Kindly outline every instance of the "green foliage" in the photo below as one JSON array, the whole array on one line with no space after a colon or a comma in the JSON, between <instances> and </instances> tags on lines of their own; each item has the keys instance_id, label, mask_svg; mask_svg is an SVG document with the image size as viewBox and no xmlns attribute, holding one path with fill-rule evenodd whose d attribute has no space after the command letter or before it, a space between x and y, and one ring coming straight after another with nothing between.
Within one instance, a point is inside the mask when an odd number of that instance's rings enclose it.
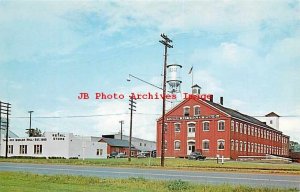
<instances>
[{"instance_id":1,"label":"green foliage","mask_svg":"<svg viewBox=\"0 0 300 192\"><path fill-rule=\"evenodd\" d=\"M179 180L173 180L175 181L170 181L167 186L170 191L183 191L189 189L190 187L189 183L185 181Z\"/></svg>"}]
</instances>

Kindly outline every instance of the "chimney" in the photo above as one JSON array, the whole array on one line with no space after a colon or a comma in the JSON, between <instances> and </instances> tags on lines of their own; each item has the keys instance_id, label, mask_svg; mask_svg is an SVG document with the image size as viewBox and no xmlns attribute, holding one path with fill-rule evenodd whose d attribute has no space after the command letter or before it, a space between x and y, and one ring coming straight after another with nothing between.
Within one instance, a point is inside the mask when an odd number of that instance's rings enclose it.
<instances>
[{"instance_id":1,"label":"chimney","mask_svg":"<svg viewBox=\"0 0 300 192\"><path fill-rule=\"evenodd\" d=\"M220 104L223 105L223 97L220 97Z\"/></svg>"},{"instance_id":2,"label":"chimney","mask_svg":"<svg viewBox=\"0 0 300 192\"><path fill-rule=\"evenodd\" d=\"M210 100L209 98L210 102L213 102L213 95L210 95Z\"/></svg>"}]
</instances>

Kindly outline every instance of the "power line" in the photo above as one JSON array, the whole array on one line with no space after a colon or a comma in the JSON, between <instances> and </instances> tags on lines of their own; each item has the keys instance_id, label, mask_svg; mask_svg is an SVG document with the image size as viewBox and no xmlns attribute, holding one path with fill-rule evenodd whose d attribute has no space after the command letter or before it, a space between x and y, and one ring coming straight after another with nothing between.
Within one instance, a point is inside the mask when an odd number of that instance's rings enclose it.
<instances>
[{"instance_id":1,"label":"power line","mask_svg":"<svg viewBox=\"0 0 300 192\"><path fill-rule=\"evenodd\" d=\"M98 117L112 116L123 115L127 115L131 113L126 112L128 113L124 113L108 114L103 114L87 115L78 115L62 116L36 116L31 118L34 119L48 119L46 118L52 119L69 118L81 118ZM21 116L14 116L10 118L21 119L27 119L31 117ZM152 113L154 114L148 113L135 113L133 114L140 115L160 115L162 114L158 114Z\"/></svg>"}]
</instances>

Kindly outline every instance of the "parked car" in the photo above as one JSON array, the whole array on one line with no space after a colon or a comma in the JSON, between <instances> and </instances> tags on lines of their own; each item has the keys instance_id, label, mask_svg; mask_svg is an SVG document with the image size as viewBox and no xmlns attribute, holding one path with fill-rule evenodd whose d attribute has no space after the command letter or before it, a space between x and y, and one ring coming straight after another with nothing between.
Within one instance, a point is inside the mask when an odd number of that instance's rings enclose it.
<instances>
[{"instance_id":1,"label":"parked car","mask_svg":"<svg viewBox=\"0 0 300 192\"><path fill-rule=\"evenodd\" d=\"M128 156L124 153L119 153L114 157L117 158L127 158Z\"/></svg>"},{"instance_id":2,"label":"parked car","mask_svg":"<svg viewBox=\"0 0 300 192\"><path fill-rule=\"evenodd\" d=\"M113 152L107 157L110 158L116 158L116 157L118 154L118 152Z\"/></svg>"},{"instance_id":3,"label":"parked car","mask_svg":"<svg viewBox=\"0 0 300 192\"><path fill-rule=\"evenodd\" d=\"M188 157L189 160L205 160L206 158L206 156L204 156L199 152L192 152Z\"/></svg>"},{"instance_id":4,"label":"parked car","mask_svg":"<svg viewBox=\"0 0 300 192\"><path fill-rule=\"evenodd\" d=\"M145 154L141 153L137 155L137 158L147 158L147 156Z\"/></svg>"}]
</instances>

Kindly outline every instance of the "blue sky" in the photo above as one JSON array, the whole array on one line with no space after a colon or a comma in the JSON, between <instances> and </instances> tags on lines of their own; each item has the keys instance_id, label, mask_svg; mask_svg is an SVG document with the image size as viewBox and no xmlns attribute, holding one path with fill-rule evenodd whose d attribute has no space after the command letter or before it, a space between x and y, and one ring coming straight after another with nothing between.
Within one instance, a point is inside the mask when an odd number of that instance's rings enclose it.
<instances>
[{"instance_id":1,"label":"blue sky","mask_svg":"<svg viewBox=\"0 0 300 192\"><path fill-rule=\"evenodd\" d=\"M27 111L32 110L35 117L46 116L88 115L101 114L123 114L109 116L86 118L67 118L53 119L33 118L33 127L37 127L44 131L64 131L87 135L100 135L119 131L119 120L125 119L125 134L129 131L128 100L93 100L81 101L76 98L80 92L128 93L133 92L154 92L160 91L136 80L126 81L128 74L133 74L161 87L161 78L163 58L163 47L159 42L161 33L166 33L173 41L174 48L169 50L169 63L178 63L182 65L183 92L190 92L191 76L187 73L193 65L194 82L200 85L203 93L213 93L216 99L220 96L224 97L225 106L233 108L250 115L264 115L272 111L282 115L293 115L300 116L299 84L300 80L300 1L233 1L229 0L217 1L91 1L0 1L0 100L12 103L12 117L28 116ZM138 112L144 114L136 114L134 118L134 135L154 140L156 135L155 120L161 112L161 101L143 101L137 103ZM290 135L293 140L300 141L300 117L281 117L280 128L286 134ZM24 135L24 129L28 128L30 121L26 118L12 118L12 130L20 135Z\"/></svg>"}]
</instances>

